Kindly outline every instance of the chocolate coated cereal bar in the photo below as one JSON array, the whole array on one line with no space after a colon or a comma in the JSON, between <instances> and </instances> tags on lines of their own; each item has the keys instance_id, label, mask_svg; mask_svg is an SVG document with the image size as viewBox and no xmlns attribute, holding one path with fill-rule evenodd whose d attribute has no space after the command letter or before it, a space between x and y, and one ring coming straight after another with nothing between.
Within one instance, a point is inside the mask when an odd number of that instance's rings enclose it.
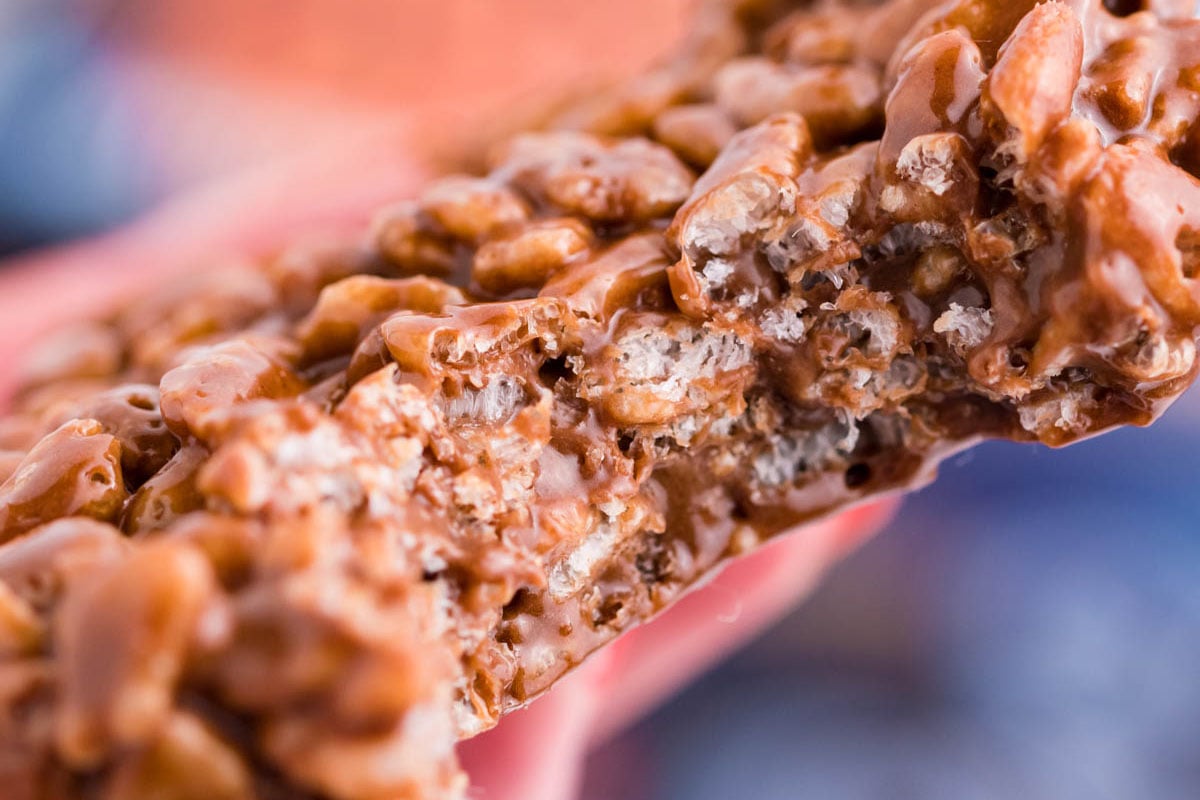
<instances>
[{"instance_id":1,"label":"chocolate coated cereal bar","mask_svg":"<svg viewBox=\"0 0 1200 800\"><path fill-rule=\"evenodd\" d=\"M929 479L939 458L986 437L1062 445L1120 424L1147 424L1194 379L1200 260L1200 26L1180 0L1033 2L1026 0L891 0L881 5L744 1L705 4L681 53L615 93L581 100L541 129L497 145L486 173L444 177L415 199L381 211L367 237L341 248L291 250L253 270L204 272L42 342L0 435L0 779L4 798L431 800L464 792L452 747L540 693L589 653L660 609L724 560L804 521Z\"/></svg>"}]
</instances>

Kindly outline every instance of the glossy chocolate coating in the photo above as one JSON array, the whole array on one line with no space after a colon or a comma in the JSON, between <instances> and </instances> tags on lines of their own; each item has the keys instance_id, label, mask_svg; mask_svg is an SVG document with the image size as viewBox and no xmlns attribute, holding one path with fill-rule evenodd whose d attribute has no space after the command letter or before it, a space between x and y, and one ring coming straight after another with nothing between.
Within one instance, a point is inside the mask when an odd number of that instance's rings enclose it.
<instances>
[{"instance_id":1,"label":"glossy chocolate coating","mask_svg":"<svg viewBox=\"0 0 1200 800\"><path fill-rule=\"evenodd\" d=\"M452 745L536 696L597 648L658 611L721 562L797 525L879 494L922 484L945 455L989 436L1062 445L1121 424L1147 424L1193 380L1200 291L1194 280L1200 243L1200 26L1166 0L1118 17L1099 2L900 1L851 6L746 0L706 4L682 53L616 93L583 100L538 131L498 144L485 173L444 178L417 198L381 211L366 240L335 249L291 251L252 270L202 275L47 342L0 435L0 784L19 798L442 798L463 792Z\"/></svg>"}]
</instances>

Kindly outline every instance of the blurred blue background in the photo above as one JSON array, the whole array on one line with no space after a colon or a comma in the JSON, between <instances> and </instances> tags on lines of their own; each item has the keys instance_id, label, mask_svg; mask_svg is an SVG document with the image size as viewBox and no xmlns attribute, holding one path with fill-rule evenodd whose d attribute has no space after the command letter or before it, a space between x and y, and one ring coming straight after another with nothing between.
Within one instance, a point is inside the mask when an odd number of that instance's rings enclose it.
<instances>
[{"instance_id":1,"label":"blurred blue background","mask_svg":"<svg viewBox=\"0 0 1200 800\"><path fill-rule=\"evenodd\" d=\"M659 798L673 800L836 798L840 800L1099 800L1200 797L1200 501L1195 476L1200 463L1200 408L1190 396L1149 429L1123 430L1062 450L991 442L946 464L937 483L908 499L891 526L832 572L812 600L665 708L597 753L590 768L587 798Z\"/></svg>"},{"instance_id":2,"label":"blurred blue background","mask_svg":"<svg viewBox=\"0 0 1200 800\"><path fill-rule=\"evenodd\" d=\"M909 499L888 529L837 568L811 601L655 714L598 750L588 768L585 797L678 800L833 798L840 800L1084 800L1200 797L1200 500L1194 477L1200 467L1200 400L1184 400L1151 430L1124 430L1065 450L987 444L945 465L939 482ZM12 252L101 230L131 217L173 187L158 173L133 104L114 77L113 50L105 45L105 13L81 14L54 0L0 0L0 251Z\"/></svg>"},{"instance_id":3,"label":"blurred blue background","mask_svg":"<svg viewBox=\"0 0 1200 800\"><path fill-rule=\"evenodd\" d=\"M80 235L94 233L120 222L154 199L159 194L133 105L116 80L111 50L104 45L105 14L80 12L77 3L61 0L0 0L0 253L10 253Z\"/></svg>"}]
</instances>

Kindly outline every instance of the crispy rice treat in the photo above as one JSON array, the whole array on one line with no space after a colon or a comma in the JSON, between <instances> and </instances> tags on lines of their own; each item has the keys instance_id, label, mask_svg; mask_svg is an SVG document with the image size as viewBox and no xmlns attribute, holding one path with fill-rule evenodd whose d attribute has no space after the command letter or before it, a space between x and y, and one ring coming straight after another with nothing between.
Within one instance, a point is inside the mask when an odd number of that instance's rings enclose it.
<instances>
[{"instance_id":1,"label":"crispy rice treat","mask_svg":"<svg viewBox=\"0 0 1200 800\"><path fill-rule=\"evenodd\" d=\"M453 746L539 694L596 648L658 611L718 564L781 531L871 496L924 483L944 455L988 436L1061 445L1120 424L1147 424L1194 378L1200 254L1200 28L1179 0L1034 2L1026 0L892 0L880 6L743 2L705 5L680 56L618 92L577 104L546 128L498 145L486 174L445 177L414 200L383 210L361 244L287 253L252 270L199 272L98 322L85 322L44 342L0 434L0 782L7 800L444 799L465 791Z\"/></svg>"}]
</instances>

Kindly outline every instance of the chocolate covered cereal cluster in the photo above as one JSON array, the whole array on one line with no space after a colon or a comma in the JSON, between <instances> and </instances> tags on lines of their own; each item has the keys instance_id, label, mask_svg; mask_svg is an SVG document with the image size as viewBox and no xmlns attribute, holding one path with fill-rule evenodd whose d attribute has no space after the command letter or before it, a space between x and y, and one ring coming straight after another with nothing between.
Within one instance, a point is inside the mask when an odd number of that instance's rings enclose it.
<instances>
[{"instance_id":1,"label":"chocolate covered cereal cluster","mask_svg":"<svg viewBox=\"0 0 1200 800\"><path fill-rule=\"evenodd\" d=\"M442 178L414 199L382 210L361 242L289 251L254 268L199 273L43 341L0 432L0 785L11 800L453 799L466 790L453 747L535 697L597 648L658 611L720 563L799 523L929 479L939 458L986 437L1062 445L1120 424L1147 424L1193 379L1200 308L1200 27L1184 2L889 0L881 5L730 0L704 4L679 55L611 94L582 99L539 130L496 144L487 171Z\"/></svg>"}]
</instances>

